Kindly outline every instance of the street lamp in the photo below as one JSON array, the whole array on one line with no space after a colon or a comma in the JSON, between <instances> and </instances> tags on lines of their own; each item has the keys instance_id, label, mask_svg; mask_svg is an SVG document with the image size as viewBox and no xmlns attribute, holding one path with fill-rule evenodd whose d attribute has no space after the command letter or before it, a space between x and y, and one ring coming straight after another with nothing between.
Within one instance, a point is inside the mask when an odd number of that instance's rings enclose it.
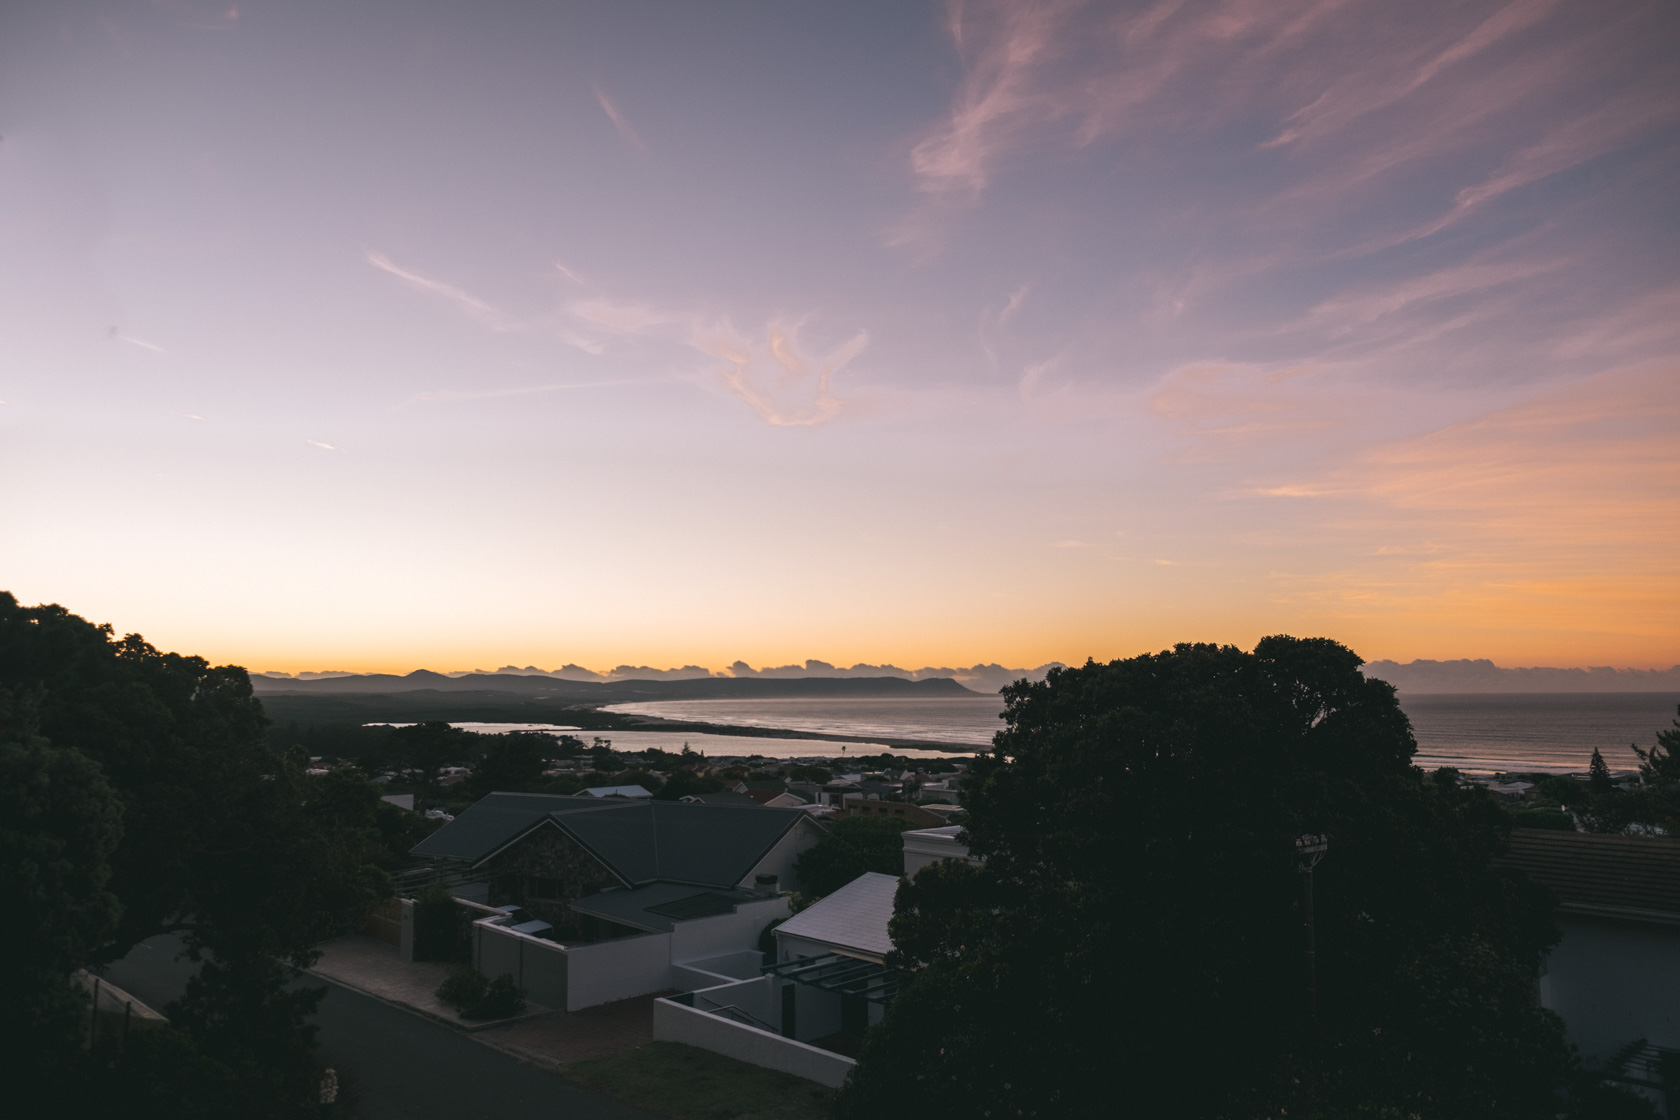
<instances>
[{"instance_id":1,"label":"street lamp","mask_svg":"<svg viewBox=\"0 0 1680 1120\"><path fill-rule=\"evenodd\" d=\"M1318 1014L1316 980L1315 931L1313 897L1313 870L1328 850L1328 836L1321 834L1306 834L1298 837L1295 842L1297 867L1302 876L1304 896L1304 912L1306 935L1307 990L1309 1018L1315 1037L1318 1030Z\"/></svg>"}]
</instances>

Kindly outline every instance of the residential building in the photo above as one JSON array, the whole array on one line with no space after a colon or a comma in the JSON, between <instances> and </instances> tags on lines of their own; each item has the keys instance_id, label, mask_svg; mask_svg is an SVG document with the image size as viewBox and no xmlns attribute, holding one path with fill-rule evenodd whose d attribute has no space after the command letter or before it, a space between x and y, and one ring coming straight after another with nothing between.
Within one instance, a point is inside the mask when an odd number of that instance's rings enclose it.
<instances>
[{"instance_id":1,"label":"residential building","mask_svg":"<svg viewBox=\"0 0 1680 1120\"><path fill-rule=\"evenodd\" d=\"M842 807L847 817L885 818L919 826L930 827L941 826L947 823L946 819L938 814L908 802L877 799L860 794L848 794L843 798Z\"/></svg>"},{"instance_id":2,"label":"residential building","mask_svg":"<svg viewBox=\"0 0 1680 1120\"><path fill-rule=\"evenodd\" d=\"M1540 1003L1563 1017L1570 1038L1589 1062L1601 1062L1641 1039L1645 1043L1623 1066L1622 1077L1674 1112L1680 1099L1663 1101L1659 1067L1664 1056L1680 1053L1680 839L1606 835L1518 828L1512 834L1507 860L1555 893L1562 940L1549 954L1539 985Z\"/></svg>"},{"instance_id":3,"label":"residential building","mask_svg":"<svg viewBox=\"0 0 1680 1120\"><path fill-rule=\"evenodd\" d=\"M676 801L531 794L492 793L416 846L411 854L428 860L452 883L475 881L489 884L483 898L490 906L518 905L555 926L555 938L585 937L586 925L570 904L603 891L666 883L716 891L760 890L760 876L770 876L782 888L796 887L794 864L798 854L821 838L825 828L799 809L743 805L710 805Z\"/></svg>"}]
</instances>

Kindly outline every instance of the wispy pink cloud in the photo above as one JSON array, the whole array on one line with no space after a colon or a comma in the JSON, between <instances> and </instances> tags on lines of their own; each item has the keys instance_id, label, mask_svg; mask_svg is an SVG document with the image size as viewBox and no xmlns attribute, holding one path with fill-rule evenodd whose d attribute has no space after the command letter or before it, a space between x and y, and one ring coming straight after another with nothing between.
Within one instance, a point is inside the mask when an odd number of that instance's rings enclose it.
<instances>
[{"instance_id":1,"label":"wispy pink cloud","mask_svg":"<svg viewBox=\"0 0 1680 1120\"><path fill-rule=\"evenodd\" d=\"M399 267L381 253L369 249L364 256L369 264L399 278L415 287L445 299L482 325L496 331L510 331L520 329L521 325L517 319L482 300L454 286Z\"/></svg>"},{"instance_id":2,"label":"wispy pink cloud","mask_svg":"<svg viewBox=\"0 0 1680 1120\"><path fill-rule=\"evenodd\" d=\"M593 86L592 89L602 110L626 142L639 151L645 153L649 150L638 134L617 106L599 86Z\"/></svg>"}]
</instances>

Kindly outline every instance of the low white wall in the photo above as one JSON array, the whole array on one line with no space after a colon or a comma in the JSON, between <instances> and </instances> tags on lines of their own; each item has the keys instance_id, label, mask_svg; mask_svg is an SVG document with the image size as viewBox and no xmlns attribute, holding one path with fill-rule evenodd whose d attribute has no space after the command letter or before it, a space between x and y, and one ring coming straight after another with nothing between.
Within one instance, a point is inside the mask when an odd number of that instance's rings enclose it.
<instances>
[{"instance_id":1,"label":"low white wall","mask_svg":"<svg viewBox=\"0 0 1680 1120\"><path fill-rule=\"evenodd\" d=\"M570 960L570 985L565 1008L570 1011L673 988L670 934L658 933L565 948L564 952Z\"/></svg>"},{"instance_id":2,"label":"low white wall","mask_svg":"<svg viewBox=\"0 0 1680 1120\"><path fill-rule=\"evenodd\" d=\"M791 914L790 900L785 894L738 903L735 912L677 923L671 933L671 958L673 962L686 963L756 948L761 931L774 920Z\"/></svg>"},{"instance_id":3,"label":"low white wall","mask_svg":"<svg viewBox=\"0 0 1680 1120\"><path fill-rule=\"evenodd\" d=\"M755 1065L787 1073L835 1088L841 1087L855 1063L852 1059L663 999L653 1002L653 1039L687 1044Z\"/></svg>"}]
</instances>

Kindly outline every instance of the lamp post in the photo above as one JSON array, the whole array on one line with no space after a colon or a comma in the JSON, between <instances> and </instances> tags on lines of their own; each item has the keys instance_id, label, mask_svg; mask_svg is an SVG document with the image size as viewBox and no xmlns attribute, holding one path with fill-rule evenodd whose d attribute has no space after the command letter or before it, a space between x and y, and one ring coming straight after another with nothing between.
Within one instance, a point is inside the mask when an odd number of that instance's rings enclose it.
<instances>
[{"instance_id":1,"label":"lamp post","mask_svg":"<svg viewBox=\"0 0 1680 1120\"><path fill-rule=\"evenodd\" d=\"M1316 983L1316 964L1313 892L1313 871L1328 849L1328 837L1321 834L1306 834L1298 837L1295 842L1297 867L1302 875L1306 940L1305 952L1307 969L1307 1000L1310 1024L1316 1038L1318 1030L1318 1007Z\"/></svg>"}]
</instances>

